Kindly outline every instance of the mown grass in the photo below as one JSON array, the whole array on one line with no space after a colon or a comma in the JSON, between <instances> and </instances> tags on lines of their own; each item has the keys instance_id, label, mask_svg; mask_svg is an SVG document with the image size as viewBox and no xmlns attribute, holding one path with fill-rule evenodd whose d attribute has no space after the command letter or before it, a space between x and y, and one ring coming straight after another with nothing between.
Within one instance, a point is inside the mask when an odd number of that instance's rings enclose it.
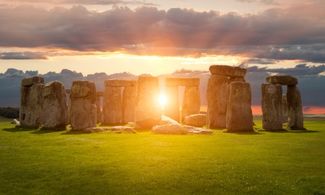
<instances>
[{"instance_id":1,"label":"mown grass","mask_svg":"<svg viewBox=\"0 0 325 195\"><path fill-rule=\"evenodd\" d=\"M108 133L86 134L70 134L66 132L58 132L17 129L6 120L1 120L0 125L0 193L5 194L246 194L325 194L325 121L307 121L306 126L310 131L297 133L291 132L273 133L262 131L256 134L230 134L217 131L212 135L155 135L148 132L133 134L116 134ZM258 127L261 121L256 121Z\"/></svg>"}]
</instances>

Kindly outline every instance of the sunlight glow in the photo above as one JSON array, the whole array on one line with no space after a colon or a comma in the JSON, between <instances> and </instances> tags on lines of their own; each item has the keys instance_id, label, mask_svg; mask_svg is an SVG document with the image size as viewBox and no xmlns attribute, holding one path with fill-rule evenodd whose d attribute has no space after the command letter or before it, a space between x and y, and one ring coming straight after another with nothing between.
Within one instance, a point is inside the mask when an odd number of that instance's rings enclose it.
<instances>
[{"instance_id":1,"label":"sunlight glow","mask_svg":"<svg viewBox=\"0 0 325 195\"><path fill-rule=\"evenodd\" d=\"M164 109L168 103L168 99L166 95L164 93L160 93L158 97L158 102L161 109L164 110Z\"/></svg>"}]
</instances>

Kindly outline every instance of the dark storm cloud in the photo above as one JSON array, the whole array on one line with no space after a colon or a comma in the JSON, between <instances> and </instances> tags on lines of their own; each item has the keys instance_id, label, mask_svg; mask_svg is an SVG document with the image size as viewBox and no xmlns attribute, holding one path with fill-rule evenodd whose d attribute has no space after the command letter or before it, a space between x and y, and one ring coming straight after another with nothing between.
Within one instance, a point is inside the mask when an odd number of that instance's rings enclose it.
<instances>
[{"instance_id":1,"label":"dark storm cloud","mask_svg":"<svg viewBox=\"0 0 325 195\"><path fill-rule=\"evenodd\" d=\"M47 58L44 54L36 52L2 52L4 53L0 53L0 59L7 60L24 60L41 59L47 59Z\"/></svg>"},{"instance_id":2,"label":"dark storm cloud","mask_svg":"<svg viewBox=\"0 0 325 195\"><path fill-rule=\"evenodd\" d=\"M193 10L176 8L167 10L159 10L155 8L143 7L133 10L126 8L114 8L105 12L98 12L90 11L81 6L74 7L70 9L58 8L47 10L27 6L12 8L0 8L0 47L42 47L64 49L79 51L123 51L137 54L176 55L194 55L199 56L203 54L246 55L255 58L259 58L279 60L286 59L295 59L316 62L325 62L325 11L325 3L306 4L302 7L297 6L285 9L271 9L256 15L239 15L235 13L221 14L213 11L207 12L198 12ZM84 3L91 2L84 0ZM99 3L101 1L91 1Z\"/></svg>"}]
</instances>

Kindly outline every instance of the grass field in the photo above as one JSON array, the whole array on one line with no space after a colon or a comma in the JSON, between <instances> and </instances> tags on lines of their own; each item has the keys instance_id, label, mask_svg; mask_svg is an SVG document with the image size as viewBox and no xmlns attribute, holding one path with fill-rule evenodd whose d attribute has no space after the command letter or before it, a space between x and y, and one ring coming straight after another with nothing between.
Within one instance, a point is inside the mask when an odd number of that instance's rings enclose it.
<instances>
[{"instance_id":1,"label":"grass field","mask_svg":"<svg viewBox=\"0 0 325 195\"><path fill-rule=\"evenodd\" d=\"M291 132L273 133L262 131L256 134L230 134L217 131L212 135L189 135L183 136L169 135L155 135L148 132L135 134L115 134L109 133L87 134L70 134L66 132L55 132L17 129L3 118L0 123L0 194L245 194L325 194L325 121L306 121L306 127L311 131L296 133ZM260 121L255 122L260 126Z\"/></svg>"}]
</instances>

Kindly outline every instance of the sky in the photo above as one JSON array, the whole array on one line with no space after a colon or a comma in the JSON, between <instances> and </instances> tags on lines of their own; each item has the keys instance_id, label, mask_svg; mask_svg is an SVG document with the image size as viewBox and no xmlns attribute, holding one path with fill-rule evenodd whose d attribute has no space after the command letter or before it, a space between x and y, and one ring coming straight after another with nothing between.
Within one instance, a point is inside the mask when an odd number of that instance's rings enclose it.
<instances>
[{"instance_id":1,"label":"sky","mask_svg":"<svg viewBox=\"0 0 325 195\"><path fill-rule=\"evenodd\" d=\"M113 73L122 72L129 72L135 74L149 73L155 75L169 73L180 69L207 70L211 64L223 64L237 66L265 66L269 68L289 68L302 63L315 66L325 64L325 1L321 0L217 0L116 0L0 0L0 72L4 72L9 68L15 68L23 70L37 70L41 73L52 71L58 72L65 68L88 74L99 72Z\"/></svg>"}]
</instances>

